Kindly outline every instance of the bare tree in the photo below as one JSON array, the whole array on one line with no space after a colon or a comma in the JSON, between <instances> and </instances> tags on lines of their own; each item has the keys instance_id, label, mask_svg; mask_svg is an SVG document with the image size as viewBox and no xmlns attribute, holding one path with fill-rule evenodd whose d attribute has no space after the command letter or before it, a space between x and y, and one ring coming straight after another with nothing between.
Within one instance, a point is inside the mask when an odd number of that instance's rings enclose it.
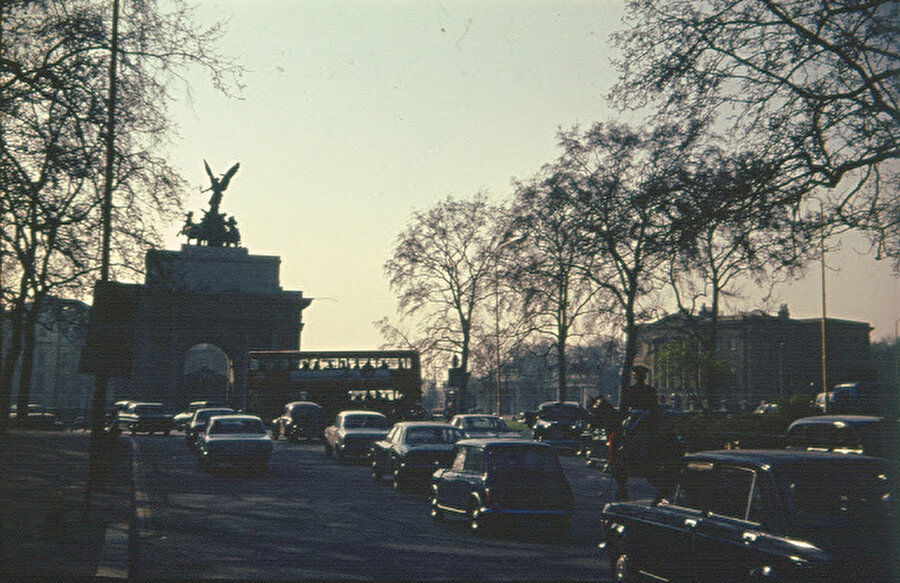
<instances>
[{"instance_id":1,"label":"bare tree","mask_svg":"<svg viewBox=\"0 0 900 583\"><path fill-rule=\"evenodd\" d=\"M562 402L568 399L567 381L568 373L567 347L581 324L590 317L595 317L600 309L598 298L601 290L581 267L588 261L580 221L579 209L570 202L569 177L553 165L547 165L541 174L528 181L515 183L516 199L513 212L517 231L526 234L515 255L515 263L509 274L510 281L523 297L524 312L535 334L549 338L555 352L558 377L557 399Z\"/></svg>"},{"instance_id":2,"label":"bare tree","mask_svg":"<svg viewBox=\"0 0 900 583\"><path fill-rule=\"evenodd\" d=\"M0 116L0 169L6 193L2 207L3 237L0 245L3 304L9 306L13 329L0 376L0 434L5 429L13 365L28 346L27 335L34 325L25 316L39 312L42 300L52 292L85 297L100 267L100 205L107 113L105 77L111 45L108 4L97 0L14 0L0 3ZM221 32L220 26L198 27L192 20L192 8L180 0L166 3L165 10L152 0L133 0L124 4L119 40L118 102L115 129L113 232L113 273L140 271L145 249L161 238L156 226L176 216L185 191L184 182L159 152L172 133L166 107L175 97L172 84L186 67L197 65L209 72L214 84L224 90L237 82L238 68L211 49ZM26 384L20 396L27 399Z\"/></svg>"},{"instance_id":3,"label":"bare tree","mask_svg":"<svg viewBox=\"0 0 900 583\"><path fill-rule=\"evenodd\" d=\"M679 126L662 126L643 131L612 123L598 123L585 131L575 128L560 135L563 153L553 167L553 182L560 195L564 193L580 222L585 261L582 266L585 275L605 292L623 322L625 341L621 388L625 388L630 378L629 372L637 354L637 323L644 317L640 302L653 289L658 286L662 268L674 247L675 236L668 207L673 197L679 194L680 178L700 129L699 125Z\"/></svg>"},{"instance_id":4,"label":"bare tree","mask_svg":"<svg viewBox=\"0 0 900 583\"><path fill-rule=\"evenodd\" d=\"M501 208L488 202L484 193L468 199L457 199L448 196L426 212L415 212L405 230L399 234L391 258L386 261L384 269L391 287L398 295L398 308L404 315L419 318L421 332L435 348L447 354L458 355L461 373L460 404L465 409L465 391L470 364L471 348L478 310L491 298L493 291L492 281L495 251L504 238L496 222Z\"/></svg>"},{"instance_id":5,"label":"bare tree","mask_svg":"<svg viewBox=\"0 0 900 583\"><path fill-rule=\"evenodd\" d=\"M900 269L900 202L897 167L900 150L900 70L898 63L898 3L889 1L818 0L628 0L628 27L614 37L623 52L618 65L622 77L611 95L622 107L642 107L652 102L658 104L665 118L686 114L706 118L718 114L718 120L742 144L754 143L780 165L784 175L799 187L781 192L786 203L794 203L818 188L834 189L831 215L849 226L868 229L878 256L891 255Z\"/></svg>"}]
</instances>

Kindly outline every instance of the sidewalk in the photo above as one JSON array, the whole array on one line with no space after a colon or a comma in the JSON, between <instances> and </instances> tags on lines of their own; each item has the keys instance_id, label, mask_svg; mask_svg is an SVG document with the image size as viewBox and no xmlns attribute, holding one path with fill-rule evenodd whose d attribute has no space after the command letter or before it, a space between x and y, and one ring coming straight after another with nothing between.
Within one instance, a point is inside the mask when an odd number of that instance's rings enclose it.
<instances>
[{"instance_id":1,"label":"sidewalk","mask_svg":"<svg viewBox=\"0 0 900 583\"><path fill-rule=\"evenodd\" d=\"M28 431L10 430L5 439L2 480L0 489L0 581L19 581L108 580L128 577L128 533L132 512L131 475L131 452L128 442L120 439L115 442L106 484L93 494L89 513L83 513L88 462L89 433L64 431Z\"/></svg>"}]
</instances>

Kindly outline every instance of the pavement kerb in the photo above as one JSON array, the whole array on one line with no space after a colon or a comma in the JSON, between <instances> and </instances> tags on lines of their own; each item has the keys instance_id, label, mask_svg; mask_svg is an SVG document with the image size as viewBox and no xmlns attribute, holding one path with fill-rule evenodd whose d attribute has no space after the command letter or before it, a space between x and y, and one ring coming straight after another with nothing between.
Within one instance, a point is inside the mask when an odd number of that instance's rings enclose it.
<instances>
[{"instance_id":1,"label":"pavement kerb","mask_svg":"<svg viewBox=\"0 0 900 583\"><path fill-rule=\"evenodd\" d=\"M96 579L128 580L133 574L136 555L138 538L146 535L151 514L149 500L145 490L137 443L132 437L128 437L131 456L130 496L131 509L129 523L119 522L111 524L107 527L95 575Z\"/></svg>"}]
</instances>

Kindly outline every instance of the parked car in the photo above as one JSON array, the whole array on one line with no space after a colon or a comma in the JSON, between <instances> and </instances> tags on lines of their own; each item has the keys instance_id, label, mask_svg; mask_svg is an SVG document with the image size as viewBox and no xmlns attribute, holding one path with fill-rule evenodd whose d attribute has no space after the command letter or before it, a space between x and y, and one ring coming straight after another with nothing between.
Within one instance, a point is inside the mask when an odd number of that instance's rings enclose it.
<instances>
[{"instance_id":1,"label":"parked car","mask_svg":"<svg viewBox=\"0 0 900 583\"><path fill-rule=\"evenodd\" d=\"M772 403L765 401L761 401L759 405L754 409L753 414L756 415L773 415L779 413L779 403Z\"/></svg>"},{"instance_id":2,"label":"parked car","mask_svg":"<svg viewBox=\"0 0 900 583\"><path fill-rule=\"evenodd\" d=\"M547 442L561 449L575 451L579 450L583 441L583 434L586 430L588 414L586 410L577 403L573 402L545 402L539 406L536 419L533 427L533 436L535 440Z\"/></svg>"},{"instance_id":3,"label":"parked car","mask_svg":"<svg viewBox=\"0 0 900 583\"><path fill-rule=\"evenodd\" d=\"M495 415L479 414L459 414L450 419L450 424L462 430L467 438L511 437L519 436L519 433L508 426L503 419Z\"/></svg>"},{"instance_id":4,"label":"parked car","mask_svg":"<svg viewBox=\"0 0 900 583\"><path fill-rule=\"evenodd\" d=\"M874 382L851 382L837 385L830 391L817 394L813 406L816 412L832 414L849 414L879 416L883 416L889 419L896 419L900 413L896 389L892 386L886 384Z\"/></svg>"},{"instance_id":5,"label":"parked car","mask_svg":"<svg viewBox=\"0 0 900 583\"><path fill-rule=\"evenodd\" d=\"M196 410L185 431L185 440L188 447L194 448L200 435L204 432L210 418L214 416L221 415L235 414L236 413L232 408L224 407L216 407L212 408L203 408Z\"/></svg>"},{"instance_id":6,"label":"parked car","mask_svg":"<svg viewBox=\"0 0 900 583\"><path fill-rule=\"evenodd\" d=\"M453 458L453 448L455 443L464 437L463 432L448 423L438 422L409 421L396 423L384 439L373 443L370 456L372 477L379 482L384 475L391 475L393 487L398 490L417 482L427 485L431 476L436 469L449 466Z\"/></svg>"},{"instance_id":7,"label":"parked car","mask_svg":"<svg viewBox=\"0 0 900 583\"><path fill-rule=\"evenodd\" d=\"M116 423L118 430L123 432L130 431L132 435L142 432L151 434L159 432L169 436L172 429L172 416L166 412L161 403L131 402L126 409L118 413Z\"/></svg>"},{"instance_id":8,"label":"parked car","mask_svg":"<svg viewBox=\"0 0 900 583\"><path fill-rule=\"evenodd\" d=\"M801 418L792 422L787 431L786 444L788 448L861 454L884 457L897 457L898 451L892 449L894 442L891 438L891 428L882 417L857 415L822 415ZM893 433L896 434L898 428L894 427Z\"/></svg>"},{"instance_id":9,"label":"parked car","mask_svg":"<svg viewBox=\"0 0 900 583\"><path fill-rule=\"evenodd\" d=\"M201 469L206 470L217 465L226 465L234 467L247 468L265 474L273 449L272 441L261 419L257 416L236 414L212 416L197 441L198 463Z\"/></svg>"},{"instance_id":10,"label":"parked car","mask_svg":"<svg viewBox=\"0 0 900 583\"><path fill-rule=\"evenodd\" d=\"M310 401L297 401L286 404L281 415L272 421L272 438L276 440L282 435L291 441L296 441L300 439L321 439L325 428L327 424L325 411L321 405Z\"/></svg>"},{"instance_id":11,"label":"parked car","mask_svg":"<svg viewBox=\"0 0 900 583\"><path fill-rule=\"evenodd\" d=\"M28 403L26 416L20 420L18 413L17 404L11 404L9 413L10 425L18 429L43 430L58 430L62 428L62 425L55 413L48 410L42 405L33 403Z\"/></svg>"},{"instance_id":12,"label":"parked car","mask_svg":"<svg viewBox=\"0 0 900 583\"><path fill-rule=\"evenodd\" d=\"M368 456L372 443L386 436L391 426L387 418L384 414L372 411L362 410L348 410L337 413L334 423L323 431L325 455L340 460L351 457L363 457Z\"/></svg>"},{"instance_id":13,"label":"parked car","mask_svg":"<svg viewBox=\"0 0 900 583\"><path fill-rule=\"evenodd\" d=\"M465 439L456 443L452 462L449 468L434 471L432 478L431 516L438 521L446 514L462 516L468 519L471 530L479 531L498 525L501 520L521 518L548 521L557 535L564 535L568 530L573 510L573 493L560 464L555 448L532 440L495 438L491 439Z\"/></svg>"},{"instance_id":14,"label":"parked car","mask_svg":"<svg viewBox=\"0 0 900 583\"><path fill-rule=\"evenodd\" d=\"M173 420L173 429L181 431L186 431L192 419L195 412L199 409L203 408L226 407L226 404L215 401L205 400L196 401L190 402L187 409L174 415Z\"/></svg>"},{"instance_id":15,"label":"parked car","mask_svg":"<svg viewBox=\"0 0 900 583\"><path fill-rule=\"evenodd\" d=\"M685 455L672 497L651 505L644 502L617 502L607 504L602 512L601 523L616 582L641 580L733 582L766 581L798 582L891 581L892 536L896 536L895 504L891 498L895 476L888 460L873 457L790 450L726 450Z\"/></svg>"}]
</instances>

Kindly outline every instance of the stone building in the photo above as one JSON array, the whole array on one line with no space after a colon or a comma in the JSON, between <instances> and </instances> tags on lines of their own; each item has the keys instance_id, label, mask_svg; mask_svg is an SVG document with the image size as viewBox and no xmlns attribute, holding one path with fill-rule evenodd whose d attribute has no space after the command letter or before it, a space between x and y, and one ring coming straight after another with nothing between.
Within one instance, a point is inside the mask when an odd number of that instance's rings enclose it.
<instances>
[{"instance_id":1,"label":"stone building","mask_svg":"<svg viewBox=\"0 0 900 583\"><path fill-rule=\"evenodd\" d=\"M730 372L728 385L719 389L719 397L754 405L760 402L794 394L814 394L822 391L822 318L790 319L787 306L783 305L776 316L758 310L734 315L719 316L716 340L716 358L727 363ZM662 393L696 392L697 379L668 374L659 357L662 349L668 343L678 339L697 349L696 337L710 333L711 314L704 309L697 318L689 319L681 315L670 315L652 323L640 326L638 334L639 351L637 359L651 368L653 382ZM863 322L826 318L825 323L825 343L826 381L829 387L846 382L872 379L875 374L870 354L870 324Z\"/></svg>"}]
</instances>

